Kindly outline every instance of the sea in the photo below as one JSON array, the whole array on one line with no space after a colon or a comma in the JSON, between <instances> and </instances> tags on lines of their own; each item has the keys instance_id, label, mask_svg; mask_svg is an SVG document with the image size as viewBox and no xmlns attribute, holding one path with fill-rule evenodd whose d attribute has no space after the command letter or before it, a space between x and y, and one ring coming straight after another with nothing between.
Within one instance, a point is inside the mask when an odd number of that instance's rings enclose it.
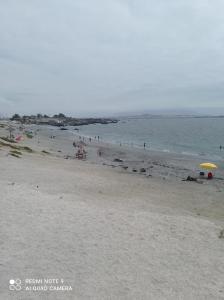
<instances>
[{"instance_id":1,"label":"sea","mask_svg":"<svg viewBox=\"0 0 224 300\"><path fill-rule=\"evenodd\" d=\"M217 161L224 161L224 118L220 117L166 117L162 116L146 117L140 116L142 117L128 117L120 118L119 122L105 125L99 124L83 126L79 126L79 134L83 136L90 137L94 139L99 137L101 141L113 143L133 147L144 148L144 142L146 150L151 150L174 153L183 154L191 156L200 156L206 159Z\"/></svg>"}]
</instances>

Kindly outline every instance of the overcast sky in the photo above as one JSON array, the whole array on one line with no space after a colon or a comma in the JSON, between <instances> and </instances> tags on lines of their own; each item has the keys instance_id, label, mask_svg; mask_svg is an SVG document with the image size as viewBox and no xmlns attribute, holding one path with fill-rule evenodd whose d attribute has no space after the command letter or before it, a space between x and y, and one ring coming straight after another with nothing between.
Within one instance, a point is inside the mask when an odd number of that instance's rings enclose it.
<instances>
[{"instance_id":1,"label":"overcast sky","mask_svg":"<svg viewBox=\"0 0 224 300\"><path fill-rule=\"evenodd\" d=\"M224 0L76 0L0 0L0 113L35 113L39 112L48 113L63 112L71 115L108 114L123 112L147 111L151 109L170 108L218 107L224 108Z\"/></svg>"}]
</instances>

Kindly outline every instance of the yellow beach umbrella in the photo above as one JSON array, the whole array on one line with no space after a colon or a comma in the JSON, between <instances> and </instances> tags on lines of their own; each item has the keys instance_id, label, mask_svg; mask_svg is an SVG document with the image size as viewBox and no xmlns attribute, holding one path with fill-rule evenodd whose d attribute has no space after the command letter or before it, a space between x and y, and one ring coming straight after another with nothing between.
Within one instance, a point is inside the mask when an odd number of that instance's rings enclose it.
<instances>
[{"instance_id":1,"label":"yellow beach umbrella","mask_svg":"<svg viewBox=\"0 0 224 300\"><path fill-rule=\"evenodd\" d=\"M209 169L209 170L213 169L217 169L218 167L218 166L212 163L207 162L205 163L200 164L200 167L204 169Z\"/></svg>"}]
</instances>

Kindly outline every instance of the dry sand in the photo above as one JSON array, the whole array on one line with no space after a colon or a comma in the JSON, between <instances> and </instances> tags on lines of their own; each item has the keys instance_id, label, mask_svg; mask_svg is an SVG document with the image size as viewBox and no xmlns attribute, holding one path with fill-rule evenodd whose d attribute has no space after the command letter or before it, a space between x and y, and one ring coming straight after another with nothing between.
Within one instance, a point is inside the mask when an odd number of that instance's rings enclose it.
<instances>
[{"instance_id":1,"label":"dry sand","mask_svg":"<svg viewBox=\"0 0 224 300\"><path fill-rule=\"evenodd\" d=\"M186 176L197 161L187 157L179 157L133 151L128 151L110 145L91 143L88 147L88 161L80 161L73 159L74 149L70 144L74 138L67 132L52 130L57 133L56 139L49 139L49 132L42 128L33 139L24 141L18 145L28 145L36 152L30 153L22 152L21 159L8 155L10 148L5 146L0 147L1 226L0 299L146 299L224 299L224 238L219 234L224 228L224 196L222 180L206 181L202 184L191 182L184 182L180 179ZM66 285L72 286L72 291L25 291L24 279L43 279L45 278L63 278ZM9 279L22 279L22 291L9 291ZM131 168L139 168L143 165L147 170L146 175L134 174ZM123 165L129 165L126 171L112 160L118 156L123 158ZM102 148L103 156L97 157L97 148ZM0 128L0 136L7 134L4 128ZM47 150L52 154L44 154L41 150ZM221 179L224 174L220 170L218 175Z\"/></svg>"}]
</instances>

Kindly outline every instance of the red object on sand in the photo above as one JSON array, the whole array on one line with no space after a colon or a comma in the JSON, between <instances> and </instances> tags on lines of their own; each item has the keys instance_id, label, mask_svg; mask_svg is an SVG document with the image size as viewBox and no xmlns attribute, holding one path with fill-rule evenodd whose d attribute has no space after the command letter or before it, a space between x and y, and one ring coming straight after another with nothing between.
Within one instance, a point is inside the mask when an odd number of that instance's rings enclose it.
<instances>
[{"instance_id":1,"label":"red object on sand","mask_svg":"<svg viewBox=\"0 0 224 300\"><path fill-rule=\"evenodd\" d=\"M210 171L208 174L208 179L212 179L213 177L213 175Z\"/></svg>"},{"instance_id":2,"label":"red object on sand","mask_svg":"<svg viewBox=\"0 0 224 300\"><path fill-rule=\"evenodd\" d=\"M15 138L16 142L17 142L21 141L22 137L23 136L18 136Z\"/></svg>"}]
</instances>

